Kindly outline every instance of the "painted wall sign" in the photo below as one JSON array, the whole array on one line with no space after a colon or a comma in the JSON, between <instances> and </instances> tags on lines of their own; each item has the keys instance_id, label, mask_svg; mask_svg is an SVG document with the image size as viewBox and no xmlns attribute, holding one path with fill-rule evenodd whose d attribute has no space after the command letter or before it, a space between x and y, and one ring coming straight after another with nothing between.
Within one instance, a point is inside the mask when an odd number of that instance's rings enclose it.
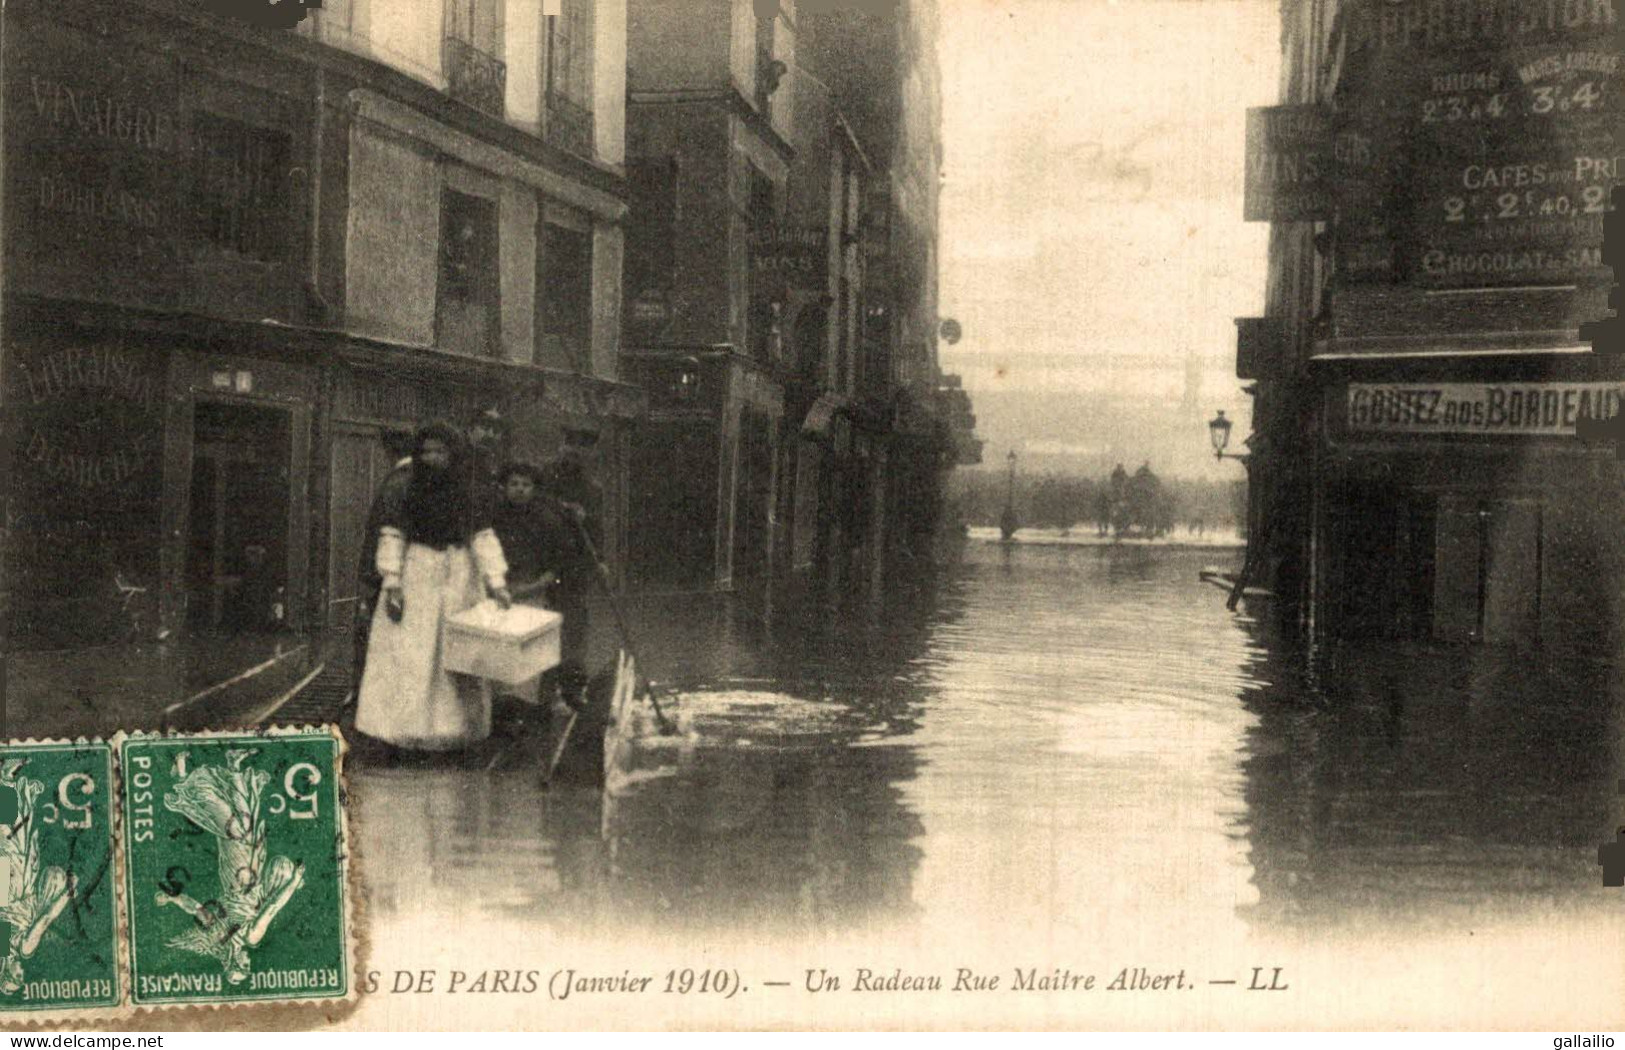
<instances>
[{"instance_id":1,"label":"painted wall sign","mask_svg":"<svg viewBox=\"0 0 1625 1050\"><path fill-rule=\"evenodd\" d=\"M1414 58L1428 55L1588 38L1610 32L1618 20L1614 0L1381 0L1352 10L1351 27L1355 48L1371 45L1378 51Z\"/></svg>"},{"instance_id":2,"label":"painted wall sign","mask_svg":"<svg viewBox=\"0 0 1625 1050\"><path fill-rule=\"evenodd\" d=\"M1349 7L1350 63L1364 71L1354 95L1343 107L1353 127L1370 142L1375 161L1360 179L1350 179L1340 207L1339 258L1345 280L1405 283L1430 288L1580 284L1601 277L1600 248L1609 189L1621 182L1625 112L1625 62L1613 37L1619 23L1615 0L1366 0Z\"/></svg>"},{"instance_id":3,"label":"painted wall sign","mask_svg":"<svg viewBox=\"0 0 1625 1050\"><path fill-rule=\"evenodd\" d=\"M1512 383L1426 383L1350 384L1347 390L1344 421L1348 434L1574 436L1578 419L1586 417L1605 419L1617 415L1625 398L1625 383L1593 382L1516 382Z\"/></svg>"},{"instance_id":4,"label":"painted wall sign","mask_svg":"<svg viewBox=\"0 0 1625 1050\"><path fill-rule=\"evenodd\" d=\"M1246 221L1305 221L1331 218L1333 207L1333 135L1331 111L1319 106L1294 105L1248 109L1247 118L1244 194L1244 217Z\"/></svg>"},{"instance_id":5,"label":"painted wall sign","mask_svg":"<svg viewBox=\"0 0 1625 1050\"><path fill-rule=\"evenodd\" d=\"M1625 113L1625 65L1616 49L1552 46L1437 63L1427 70L1412 115L1419 132L1415 260L1417 282L1429 286L1565 283L1596 275L1601 271L1600 246L1610 187L1619 183L1625 146L1618 138L1618 126Z\"/></svg>"},{"instance_id":6,"label":"painted wall sign","mask_svg":"<svg viewBox=\"0 0 1625 1050\"><path fill-rule=\"evenodd\" d=\"M6 463L11 495L4 553L14 597L13 637L22 647L58 647L120 640L134 625L138 595L157 595L166 363L164 355L118 344L12 345L6 361L6 402L11 419Z\"/></svg>"},{"instance_id":7,"label":"painted wall sign","mask_svg":"<svg viewBox=\"0 0 1625 1050\"><path fill-rule=\"evenodd\" d=\"M189 220L181 214L180 193L186 149L174 61L134 50L70 25L8 16L2 83L6 93L5 158L8 280L58 295L69 288L100 300L151 302L182 293L185 283L174 242Z\"/></svg>"}]
</instances>

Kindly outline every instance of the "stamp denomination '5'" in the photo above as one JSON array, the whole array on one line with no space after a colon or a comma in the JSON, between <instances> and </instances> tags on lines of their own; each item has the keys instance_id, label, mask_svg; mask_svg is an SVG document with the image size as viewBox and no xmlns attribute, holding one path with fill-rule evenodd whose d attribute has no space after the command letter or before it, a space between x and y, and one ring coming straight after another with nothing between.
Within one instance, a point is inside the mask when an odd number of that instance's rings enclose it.
<instances>
[{"instance_id":1,"label":"stamp denomination '5'","mask_svg":"<svg viewBox=\"0 0 1625 1050\"><path fill-rule=\"evenodd\" d=\"M328 732L309 732L129 739L122 748L126 885L132 974L133 1004L202 1004L258 1000L315 1000L347 997L351 986L346 918L346 848L339 790L340 741Z\"/></svg>"}]
</instances>

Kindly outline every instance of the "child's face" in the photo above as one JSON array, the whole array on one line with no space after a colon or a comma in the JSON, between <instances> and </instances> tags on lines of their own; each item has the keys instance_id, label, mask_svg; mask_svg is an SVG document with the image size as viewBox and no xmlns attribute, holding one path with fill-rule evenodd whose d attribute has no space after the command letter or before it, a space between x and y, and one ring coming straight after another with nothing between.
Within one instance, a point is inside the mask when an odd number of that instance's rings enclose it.
<instances>
[{"instance_id":1,"label":"child's face","mask_svg":"<svg viewBox=\"0 0 1625 1050\"><path fill-rule=\"evenodd\" d=\"M524 475L516 474L511 476L504 482L504 492L506 497L511 503L523 505L531 501L535 490L534 480Z\"/></svg>"}]
</instances>

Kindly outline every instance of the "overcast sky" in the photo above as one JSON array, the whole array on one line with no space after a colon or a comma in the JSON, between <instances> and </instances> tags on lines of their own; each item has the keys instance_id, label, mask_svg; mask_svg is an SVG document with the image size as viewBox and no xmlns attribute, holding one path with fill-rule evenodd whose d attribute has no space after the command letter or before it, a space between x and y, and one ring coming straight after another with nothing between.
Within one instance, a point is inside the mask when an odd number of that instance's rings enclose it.
<instances>
[{"instance_id":1,"label":"overcast sky","mask_svg":"<svg viewBox=\"0 0 1625 1050\"><path fill-rule=\"evenodd\" d=\"M1218 407L1237 420L1235 442L1247 436L1248 400L1234 376L1235 317L1262 313L1268 225L1241 221L1245 109L1276 102L1279 20L1276 0L941 0L945 154L941 225L941 315L961 320L966 335L956 347L941 346L942 368L964 377L986 442L985 461L1000 464L1012 446L1034 470L1065 466L1091 471L1117 460L1176 476L1231 477L1240 467L1211 462L1205 422Z\"/></svg>"}]
</instances>

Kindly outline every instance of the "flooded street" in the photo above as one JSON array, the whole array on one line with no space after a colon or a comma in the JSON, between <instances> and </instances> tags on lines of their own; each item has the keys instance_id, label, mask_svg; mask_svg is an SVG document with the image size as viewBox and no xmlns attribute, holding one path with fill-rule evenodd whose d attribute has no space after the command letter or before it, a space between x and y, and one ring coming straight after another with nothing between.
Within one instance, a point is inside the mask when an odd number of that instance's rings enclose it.
<instances>
[{"instance_id":1,"label":"flooded street","mask_svg":"<svg viewBox=\"0 0 1625 1050\"><path fill-rule=\"evenodd\" d=\"M717 609L675 599L640 608L635 623L656 680L679 684L686 739L653 741L609 804L585 787L541 789L533 762L488 770L358 768L352 772L354 818L381 970L392 953L447 951L443 931L467 930L458 943L627 945L872 946L925 954L950 945L995 946L1056 959L1104 948L1111 959L1216 965L1259 944L1361 946L1570 929L1618 945L1623 909L1618 890L1603 888L1596 855L1620 815L1621 713L1619 682L1601 666L1546 669L1536 659L1469 650L1374 648L1312 666L1283 650L1252 617L1225 612L1223 592L1196 582L1201 567L1230 560L1232 552L1136 547L1015 547L974 542L892 632L850 640L766 638Z\"/></svg>"}]
</instances>

